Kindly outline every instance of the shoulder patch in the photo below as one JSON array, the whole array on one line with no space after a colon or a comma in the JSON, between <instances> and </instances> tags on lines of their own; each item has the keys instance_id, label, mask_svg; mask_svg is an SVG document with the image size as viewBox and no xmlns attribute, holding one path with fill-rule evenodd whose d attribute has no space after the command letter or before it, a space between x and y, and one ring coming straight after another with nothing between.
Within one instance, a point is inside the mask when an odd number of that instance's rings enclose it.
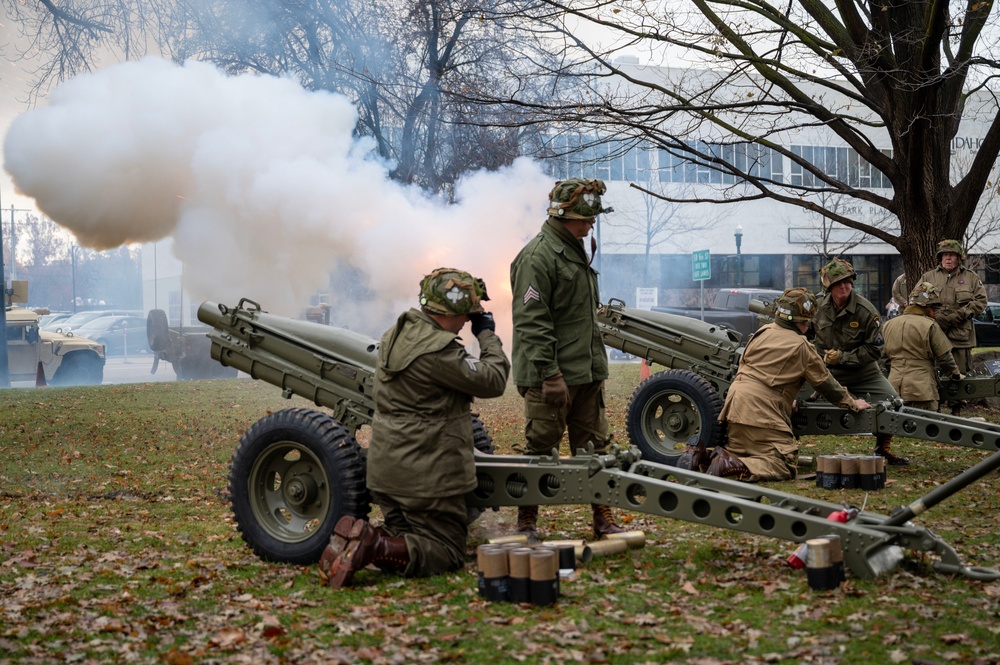
<instances>
[{"instance_id":1,"label":"shoulder patch","mask_svg":"<svg viewBox=\"0 0 1000 665\"><path fill-rule=\"evenodd\" d=\"M469 367L471 372L477 372L478 368L479 360L475 358L470 357L465 359L465 361Z\"/></svg>"},{"instance_id":2,"label":"shoulder patch","mask_svg":"<svg viewBox=\"0 0 1000 665\"><path fill-rule=\"evenodd\" d=\"M523 295L523 304L527 304L529 301L534 300L540 302L540 293L530 284L525 291Z\"/></svg>"}]
</instances>

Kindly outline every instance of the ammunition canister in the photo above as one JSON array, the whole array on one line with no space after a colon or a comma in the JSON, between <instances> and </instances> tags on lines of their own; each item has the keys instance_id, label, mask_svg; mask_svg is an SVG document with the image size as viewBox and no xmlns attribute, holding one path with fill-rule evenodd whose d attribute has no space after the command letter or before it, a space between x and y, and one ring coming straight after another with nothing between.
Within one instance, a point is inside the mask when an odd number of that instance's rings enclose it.
<instances>
[{"instance_id":1,"label":"ammunition canister","mask_svg":"<svg viewBox=\"0 0 1000 665\"><path fill-rule=\"evenodd\" d=\"M583 563L589 563L593 558L593 554L590 548L584 540L555 540L551 541L547 541L547 544L559 546L564 545L573 545L574 551L577 561Z\"/></svg>"},{"instance_id":2,"label":"ammunition canister","mask_svg":"<svg viewBox=\"0 0 1000 665\"><path fill-rule=\"evenodd\" d=\"M830 541L825 538L807 540L808 552L807 567L807 581L810 588L818 591L838 588L839 581L833 567L830 554Z\"/></svg>"},{"instance_id":3,"label":"ammunition canister","mask_svg":"<svg viewBox=\"0 0 1000 665\"><path fill-rule=\"evenodd\" d=\"M484 567L483 571L484 575L485 597L488 602L500 602L509 600L508 553L500 547L485 550L483 556Z\"/></svg>"},{"instance_id":4,"label":"ammunition canister","mask_svg":"<svg viewBox=\"0 0 1000 665\"><path fill-rule=\"evenodd\" d=\"M477 546L477 567L478 573L477 578L477 586L479 595L485 598L485 578L484 571L486 566L484 553L491 549L500 549L498 545L485 544Z\"/></svg>"},{"instance_id":5,"label":"ammunition canister","mask_svg":"<svg viewBox=\"0 0 1000 665\"><path fill-rule=\"evenodd\" d=\"M887 476L886 462L885 457L877 456L875 457L876 463L876 484L878 489L881 489L885 487Z\"/></svg>"},{"instance_id":6,"label":"ammunition canister","mask_svg":"<svg viewBox=\"0 0 1000 665\"><path fill-rule=\"evenodd\" d=\"M596 558L617 554L625 551L629 548L626 541L621 539L615 540L603 540L595 542L589 544L592 556Z\"/></svg>"},{"instance_id":7,"label":"ammunition canister","mask_svg":"<svg viewBox=\"0 0 1000 665\"><path fill-rule=\"evenodd\" d=\"M524 546L528 544L527 536L523 534L515 534L511 535L501 536L488 539L488 544L499 545L512 543Z\"/></svg>"},{"instance_id":8,"label":"ammunition canister","mask_svg":"<svg viewBox=\"0 0 1000 665\"><path fill-rule=\"evenodd\" d=\"M557 554L554 550L543 548L537 548L530 554L530 595L532 604L538 606L546 606L554 604L558 598L559 592L559 586Z\"/></svg>"},{"instance_id":9,"label":"ammunition canister","mask_svg":"<svg viewBox=\"0 0 1000 665\"><path fill-rule=\"evenodd\" d=\"M841 480L841 487L845 489L853 489L860 486L859 467L859 460L857 456L849 455L842 457L840 462Z\"/></svg>"},{"instance_id":10,"label":"ammunition canister","mask_svg":"<svg viewBox=\"0 0 1000 665\"><path fill-rule=\"evenodd\" d=\"M619 533L609 534L602 537L602 540L624 540L630 549L641 548L645 546L645 535L643 531L639 530L632 530Z\"/></svg>"},{"instance_id":11,"label":"ammunition canister","mask_svg":"<svg viewBox=\"0 0 1000 665\"><path fill-rule=\"evenodd\" d=\"M862 456L859 460L859 487L864 490L871 491L879 489L876 471L876 458L872 456Z\"/></svg>"},{"instance_id":12,"label":"ammunition canister","mask_svg":"<svg viewBox=\"0 0 1000 665\"><path fill-rule=\"evenodd\" d=\"M509 596L511 602L520 603L531 603L530 584L530 556L534 550L525 547L507 550L508 555L509 577Z\"/></svg>"},{"instance_id":13,"label":"ammunition canister","mask_svg":"<svg viewBox=\"0 0 1000 665\"><path fill-rule=\"evenodd\" d=\"M835 489L839 489L841 485L841 458L834 456L828 456L825 461L824 466L823 481L822 488L830 490Z\"/></svg>"},{"instance_id":14,"label":"ammunition canister","mask_svg":"<svg viewBox=\"0 0 1000 665\"><path fill-rule=\"evenodd\" d=\"M823 488L825 465L827 457L826 455L820 455L816 457L816 476L815 483L817 488Z\"/></svg>"},{"instance_id":15,"label":"ammunition canister","mask_svg":"<svg viewBox=\"0 0 1000 665\"><path fill-rule=\"evenodd\" d=\"M840 535L836 534L828 534L821 537L828 540L830 544L830 559L838 584L842 582L846 581L846 574Z\"/></svg>"},{"instance_id":16,"label":"ammunition canister","mask_svg":"<svg viewBox=\"0 0 1000 665\"><path fill-rule=\"evenodd\" d=\"M576 559L574 546L570 545L561 545L557 547L558 557L558 566L560 576L564 577L570 575L576 568Z\"/></svg>"}]
</instances>

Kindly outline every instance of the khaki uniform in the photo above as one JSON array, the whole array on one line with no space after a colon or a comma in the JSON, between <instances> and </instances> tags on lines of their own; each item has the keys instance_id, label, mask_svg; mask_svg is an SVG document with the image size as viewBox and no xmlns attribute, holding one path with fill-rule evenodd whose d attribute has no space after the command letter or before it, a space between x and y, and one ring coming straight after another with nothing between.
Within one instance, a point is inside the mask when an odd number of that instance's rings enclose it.
<instances>
[{"instance_id":1,"label":"khaki uniform","mask_svg":"<svg viewBox=\"0 0 1000 665\"><path fill-rule=\"evenodd\" d=\"M372 437L367 459L367 484L382 509L388 535L404 537L411 561L403 573L408 576L431 575L463 567L467 531L465 495L476 487L473 434L470 406L474 397L491 398L504 393L510 366L498 337L489 330L479 334L480 358L469 355L454 334L442 329L430 316L413 308L402 315L380 340L374 388L375 412L372 425Z\"/></svg>"},{"instance_id":2,"label":"khaki uniform","mask_svg":"<svg viewBox=\"0 0 1000 665\"><path fill-rule=\"evenodd\" d=\"M906 404L918 408L934 411L938 410L938 384L935 364L946 375L955 375L959 371L951 353L951 342L923 307L913 305L906 308L902 315L886 323L883 332L885 342L883 351L890 364L889 380Z\"/></svg>"},{"instance_id":3,"label":"khaki uniform","mask_svg":"<svg viewBox=\"0 0 1000 665\"><path fill-rule=\"evenodd\" d=\"M906 286L906 278L904 273L897 277L892 286L892 297L896 302L900 309L906 308L909 298Z\"/></svg>"},{"instance_id":4,"label":"khaki uniform","mask_svg":"<svg viewBox=\"0 0 1000 665\"><path fill-rule=\"evenodd\" d=\"M855 408L855 401L832 376L814 347L798 330L779 323L770 323L753 334L745 347L735 379L727 394L719 420L728 423L729 440L725 448L744 463L752 474L751 481L782 480L795 478L798 449L791 424L792 405L804 383L808 383L838 406Z\"/></svg>"},{"instance_id":5,"label":"khaki uniform","mask_svg":"<svg viewBox=\"0 0 1000 665\"><path fill-rule=\"evenodd\" d=\"M842 352L839 362L829 368L834 378L855 396L881 399L898 396L892 386L883 374L878 364L882 351L883 340L878 312L870 302L853 291L841 311L836 310L832 296L828 292L819 301L819 307L811 322L815 333L814 344L822 357L828 349L838 349Z\"/></svg>"},{"instance_id":6,"label":"khaki uniform","mask_svg":"<svg viewBox=\"0 0 1000 665\"><path fill-rule=\"evenodd\" d=\"M961 267L950 273L939 267L924 273L919 281L929 282L939 289L942 306L937 315L937 322L951 342L953 355L960 371L967 374L971 367L971 348L976 347L976 339L973 318L984 310L988 301L985 287L976 273ZM956 322L947 320L957 314Z\"/></svg>"},{"instance_id":7,"label":"khaki uniform","mask_svg":"<svg viewBox=\"0 0 1000 665\"><path fill-rule=\"evenodd\" d=\"M514 381L525 398L527 454L547 454L559 444L568 428L571 453L593 441L596 453L607 449L608 423L605 413L604 381L608 376L607 354L597 325L596 312L599 303L597 273L591 268L582 242L571 234L560 221L550 217L542 226L540 233L523 248L511 264L513 332L512 350ZM562 409L543 403L540 389L543 381L560 371L570 391L570 402Z\"/></svg>"}]
</instances>

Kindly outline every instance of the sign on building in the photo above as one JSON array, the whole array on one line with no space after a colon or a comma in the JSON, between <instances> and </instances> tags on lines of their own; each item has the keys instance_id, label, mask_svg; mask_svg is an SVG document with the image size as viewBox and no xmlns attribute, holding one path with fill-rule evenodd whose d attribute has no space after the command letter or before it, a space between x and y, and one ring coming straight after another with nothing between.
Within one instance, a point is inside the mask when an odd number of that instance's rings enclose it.
<instances>
[{"instance_id":1,"label":"sign on building","mask_svg":"<svg viewBox=\"0 0 1000 665\"><path fill-rule=\"evenodd\" d=\"M658 288L652 287L636 287L636 308L648 311L658 305Z\"/></svg>"}]
</instances>

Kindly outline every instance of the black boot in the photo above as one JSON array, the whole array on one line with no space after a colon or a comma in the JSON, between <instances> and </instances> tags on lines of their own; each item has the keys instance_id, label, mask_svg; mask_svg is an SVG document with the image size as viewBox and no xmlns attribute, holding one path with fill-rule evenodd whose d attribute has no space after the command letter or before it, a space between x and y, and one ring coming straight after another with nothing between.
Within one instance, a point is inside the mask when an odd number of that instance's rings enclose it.
<instances>
[{"instance_id":1,"label":"black boot","mask_svg":"<svg viewBox=\"0 0 1000 665\"><path fill-rule=\"evenodd\" d=\"M538 506L519 506L516 530L518 534L522 534L526 536L529 545L537 544L541 542L537 532L537 526Z\"/></svg>"},{"instance_id":2,"label":"black boot","mask_svg":"<svg viewBox=\"0 0 1000 665\"><path fill-rule=\"evenodd\" d=\"M910 461L907 457L896 455L891 452L892 434L876 434L876 442L875 455L885 458L887 464L891 466L902 466L909 465Z\"/></svg>"}]
</instances>

